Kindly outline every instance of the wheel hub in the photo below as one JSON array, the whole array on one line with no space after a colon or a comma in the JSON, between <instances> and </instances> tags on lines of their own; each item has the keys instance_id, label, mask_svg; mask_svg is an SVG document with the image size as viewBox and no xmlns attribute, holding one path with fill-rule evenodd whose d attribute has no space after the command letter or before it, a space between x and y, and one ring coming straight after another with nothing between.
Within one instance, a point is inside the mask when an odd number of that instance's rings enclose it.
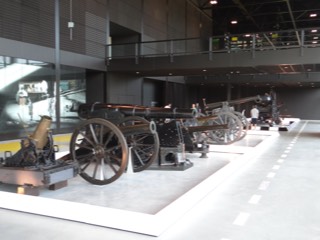
<instances>
[{"instance_id":1,"label":"wheel hub","mask_svg":"<svg viewBox=\"0 0 320 240\"><path fill-rule=\"evenodd\" d=\"M93 154L97 156L99 158L103 158L105 155L105 149L102 147L104 146L98 145L96 146L95 146L93 150Z\"/></svg>"}]
</instances>

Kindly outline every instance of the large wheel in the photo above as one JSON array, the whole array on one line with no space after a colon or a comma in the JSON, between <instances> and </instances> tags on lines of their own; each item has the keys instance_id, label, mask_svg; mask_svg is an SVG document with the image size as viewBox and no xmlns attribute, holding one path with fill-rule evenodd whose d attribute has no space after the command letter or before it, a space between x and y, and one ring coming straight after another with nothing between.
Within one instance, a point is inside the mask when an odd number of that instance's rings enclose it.
<instances>
[{"instance_id":1,"label":"large wheel","mask_svg":"<svg viewBox=\"0 0 320 240\"><path fill-rule=\"evenodd\" d=\"M134 172L139 172L148 168L158 157L159 150L160 146L159 138L157 133L141 132L137 131L137 133L126 136L127 144L131 152L132 162ZM129 126L149 123L149 121L141 117L135 116L130 116L123 119L123 121L118 125L123 126Z\"/></svg>"},{"instance_id":2,"label":"large wheel","mask_svg":"<svg viewBox=\"0 0 320 240\"><path fill-rule=\"evenodd\" d=\"M72 135L70 143L70 152L72 159L78 161L80 168L80 176L89 182L96 185L103 185L108 184L118 179L125 170L128 160L128 149L125 137L123 135L117 126L106 120L98 118L94 118L82 122L75 130Z\"/></svg>"},{"instance_id":3,"label":"large wheel","mask_svg":"<svg viewBox=\"0 0 320 240\"><path fill-rule=\"evenodd\" d=\"M241 135L240 135L238 140L239 140L243 139L246 135L247 134L247 130L249 129L250 124L246 117L239 112L235 111L231 112L238 117L242 124L242 130Z\"/></svg>"},{"instance_id":4,"label":"large wheel","mask_svg":"<svg viewBox=\"0 0 320 240\"><path fill-rule=\"evenodd\" d=\"M242 134L243 126L240 120L237 116L230 112L222 111L213 114L217 115L217 118L209 120L204 124L208 124L212 125L217 124L221 125L226 124L228 128L229 129L225 129L210 131L207 132L208 138L209 138L208 143L217 144L230 144L239 140Z\"/></svg>"}]
</instances>

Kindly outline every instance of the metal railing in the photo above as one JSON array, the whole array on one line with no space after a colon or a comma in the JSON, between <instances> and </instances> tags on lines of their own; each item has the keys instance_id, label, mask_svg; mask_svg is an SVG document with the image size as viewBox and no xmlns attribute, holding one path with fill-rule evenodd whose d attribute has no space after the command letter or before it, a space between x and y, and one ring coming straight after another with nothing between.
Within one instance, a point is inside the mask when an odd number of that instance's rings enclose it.
<instances>
[{"instance_id":1,"label":"metal railing","mask_svg":"<svg viewBox=\"0 0 320 240\"><path fill-rule=\"evenodd\" d=\"M276 50L296 48L300 48L303 52L303 48L318 47L320 46L320 28L311 28L309 29L289 30L283 31L265 32L246 34L228 34L217 36L213 36L208 39L195 38L183 39L177 39L158 41L151 41L122 44L110 44L106 46L106 51L107 61L112 59L131 58L135 58L137 64L140 58L169 56L172 61L175 56L203 54L208 54L209 58L212 59L212 54L221 53L228 53L244 51L251 51L254 58L256 51Z\"/></svg>"}]
</instances>

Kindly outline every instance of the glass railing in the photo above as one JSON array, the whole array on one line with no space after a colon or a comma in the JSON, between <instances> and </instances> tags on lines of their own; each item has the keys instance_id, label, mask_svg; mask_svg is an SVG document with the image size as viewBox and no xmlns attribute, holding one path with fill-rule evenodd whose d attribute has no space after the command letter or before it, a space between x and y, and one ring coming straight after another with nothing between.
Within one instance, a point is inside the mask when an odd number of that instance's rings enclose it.
<instances>
[{"instance_id":1,"label":"glass railing","mask_svg":"<svg viewBox=\"0 0 320 240\"><path fill-rule=\"evenodd\" d=\"M171 57L185 55L206 54L221 53L227 53L243 51L250 51L277 50L295 48L299 48L320 47L320 28L292 30L244 34L228 34L217 36L213 36L208 39L195 38L166 40L160 41L152 41L132 43L122 44L111 44L106 46L106 55L108 60L112 59L127 58L135 58L138 60L139 58L167 56Z\"/></svg>"}]
</instances>

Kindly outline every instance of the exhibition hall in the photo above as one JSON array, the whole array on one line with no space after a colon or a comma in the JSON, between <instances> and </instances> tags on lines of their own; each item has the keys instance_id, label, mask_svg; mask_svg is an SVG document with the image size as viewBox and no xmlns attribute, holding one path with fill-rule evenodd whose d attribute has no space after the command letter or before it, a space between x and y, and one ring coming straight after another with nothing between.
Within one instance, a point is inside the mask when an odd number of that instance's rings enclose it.
<instances>
[{"instance_id":1,"label":"exhibition hall","mask_svg":"<svg viewBox=\"0 0 320 240\"><path fill-rule=\"evenodd\" d=\"M319 41L320 0L270 0L266 1L246 0L48 0L0 0L0 226L1 238L7 240L58 240L62 239L163 240L291 240L320 239L320 205L318 163L320 131L320 111L317 107L320 94L320 45Z\"/></svg>"}]
</instances>

